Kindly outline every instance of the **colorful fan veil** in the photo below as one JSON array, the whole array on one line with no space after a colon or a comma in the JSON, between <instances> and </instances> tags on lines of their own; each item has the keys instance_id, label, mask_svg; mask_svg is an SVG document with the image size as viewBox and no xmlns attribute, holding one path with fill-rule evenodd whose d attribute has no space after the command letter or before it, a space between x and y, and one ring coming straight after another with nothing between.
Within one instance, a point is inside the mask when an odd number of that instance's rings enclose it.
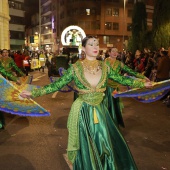
<instances>
[{"instance_id":1,"label":"colorful fan veil","mask_svg":"<svg viewBox=\"0 0 170 170\"><path fill-rule=\"evenodd\" d=\"M153 102L160 99L161 98L169 92L170 88L170 80L164 80L166 81L156 82L155 81L154 85L152 89L143 88L141 89L137 88L125 91L126 92L118 92L117 94L113 94L113 95L115 98L118 97L132 97L141 102L146 103Z\"/></svg>"},{"instance_id":2,"label":"colorful fan veil","mask_svg":"<svg viewBox=\"0 0 170 170\"><path fill-rule=\"evenodd\" d=\"M20 86L16 85L14 82L10 82L0 75L0 110L5 112L17 115L24 116L49 116L50 114L48 111L41 107L41 106L31 99L23 99L20 95L20 91L25 90L33 90L34 88L38 88L38 86L31 85L27 84L23 84Z\"/></svg>"},{"instance_id":3,"label":"colorful fan veil","mask_svg":"<svg viewBox=\"0 0 170 170\"><path fill-rule=\"evenodd\" d=\"M31 75L23 77L19 77L19 79L22 85L23 84L31 84L33 79L33 76Z\"/></svg>"}]
</instances>

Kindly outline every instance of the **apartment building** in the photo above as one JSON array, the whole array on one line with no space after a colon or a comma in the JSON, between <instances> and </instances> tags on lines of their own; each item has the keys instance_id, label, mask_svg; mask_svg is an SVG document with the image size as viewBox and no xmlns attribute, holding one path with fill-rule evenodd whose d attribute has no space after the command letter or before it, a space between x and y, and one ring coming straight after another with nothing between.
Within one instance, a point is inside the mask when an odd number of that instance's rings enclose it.
<instances>
[{"instance_id":1,"label":"apartment building","mask_svg":"<svg viewBox=\"0 0 170 170\"><path fill-rule=\"evenodd\" d=\"M2 0L4 1L0 1L0 49L9 49L9 45L10 47L9 42L9 21L10 19L9 14L8 1L6 0Z\"/></svg>"},{"instance_id":2,"label":"apartment building","mask_svg":"<svg viewBox=\"0 0 170 170\"><path fill-rule=\"evenodd\" d=\"M24 48L25 40L25 15L24 4L24 0L8 0L9 6L9 11L10 19L9 23L10 39L10 49L13 50L18 50L16 49L22 50L20 49Z\"/></svg>"},{"instance_id":3,"label":"apartment building","mask_svg":"<svg viewBox=\"0 0 170 170\"><path fill-rule=\"evenodd\" d=\"M51 51L55 52L62 46L61 39L61 35L64 29L72 25L74 26L78 26L83 29L86 35L92 35L97 36L100 42L100 48L105 50L109 47L115 46L121 51L127 47L128 40L131 35L132 14L134 5L136 1L134 0L72 0L39 0L39 21L39 36L39 43L42 49ZM148 15L147 22L150 30L152 27L153 3L153 0L149 0L145 1Z\"/></svg>"}]
</instances>

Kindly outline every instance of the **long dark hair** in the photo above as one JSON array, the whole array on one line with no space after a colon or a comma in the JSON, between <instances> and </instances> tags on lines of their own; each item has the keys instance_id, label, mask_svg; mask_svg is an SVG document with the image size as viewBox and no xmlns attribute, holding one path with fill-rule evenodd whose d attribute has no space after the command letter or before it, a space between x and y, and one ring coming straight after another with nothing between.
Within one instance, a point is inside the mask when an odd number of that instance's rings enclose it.
<instances>
[{"instance_id":1,"label":"long dark hair","mask_svg":"<svg viewBox=\"0 0 170 170\"><path fill-rule=\"evenodd\" d=\"M97 38L94 36L86 36L82 41L82 46L85 47L87 43L88 40L92 38L96 38L95 39Z\"/></svg>"}]
</instances>

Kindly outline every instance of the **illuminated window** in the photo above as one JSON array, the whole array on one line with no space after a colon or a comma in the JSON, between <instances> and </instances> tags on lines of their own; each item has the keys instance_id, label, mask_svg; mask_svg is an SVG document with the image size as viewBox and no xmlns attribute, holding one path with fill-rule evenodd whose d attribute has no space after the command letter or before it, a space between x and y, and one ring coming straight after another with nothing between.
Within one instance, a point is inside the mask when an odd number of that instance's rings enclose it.
<instances>
[{"instance_id":1,"label":"illuminated window","mask_svg":"<svg viewBox=\"0 0 170 170\"><path fill-rule=\"evenodd\" d=\"M119 9L117 8L113 8L112 11L112 16L114 16L118 17L119 15Z\"/></svg>"},{"instance_id":2,"label":"illuminated window","mask_svg":"<svg viewBox=\"0 0 170 170\"><path fill-rule=\"evenodd\" d=\"M110 40L109 36L103 36L103 43L105 44L109 44Z\"/></svg>"},{"instance_id":3,"label":"illuminated window","mask_svg":"<svg viewBox=\"0 0 170 170\"><path fill-rule=\"evenodd\" d=\"M111 8L107 8L109 9L106 9L106 15L110 15L111 17L112 13L112 9Z\"/></svg>"},{"instance_id":4,"label":"illuminated window","mask_svg":"<svg viewBox=\"0 0 170 170\"><path fill-rule=\"evenodd\" d=\"M112 28L112 23L110 22L106 22L105 25L105 29L107 30L111 30Z\"/></svg>"}]
</instances>

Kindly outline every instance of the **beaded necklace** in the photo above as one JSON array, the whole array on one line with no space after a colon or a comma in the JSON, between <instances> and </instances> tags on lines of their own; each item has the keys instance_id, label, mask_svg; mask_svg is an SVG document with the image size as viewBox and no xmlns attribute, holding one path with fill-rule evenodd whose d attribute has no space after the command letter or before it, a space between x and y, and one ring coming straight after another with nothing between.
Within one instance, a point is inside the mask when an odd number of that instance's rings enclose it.
<instances>
[{"instance_id":1,"label":"beaded necklace","mask_svg":"<svg viewBox=\"0 0 170 170\"><path fill-rule=\"evenodd\" d=\"M101 69L101 63L97 60L90 60L84 59L82 62L84 71L88 71L87 72L94 75L98 73Z\"/></svg>"}]
</instances>

